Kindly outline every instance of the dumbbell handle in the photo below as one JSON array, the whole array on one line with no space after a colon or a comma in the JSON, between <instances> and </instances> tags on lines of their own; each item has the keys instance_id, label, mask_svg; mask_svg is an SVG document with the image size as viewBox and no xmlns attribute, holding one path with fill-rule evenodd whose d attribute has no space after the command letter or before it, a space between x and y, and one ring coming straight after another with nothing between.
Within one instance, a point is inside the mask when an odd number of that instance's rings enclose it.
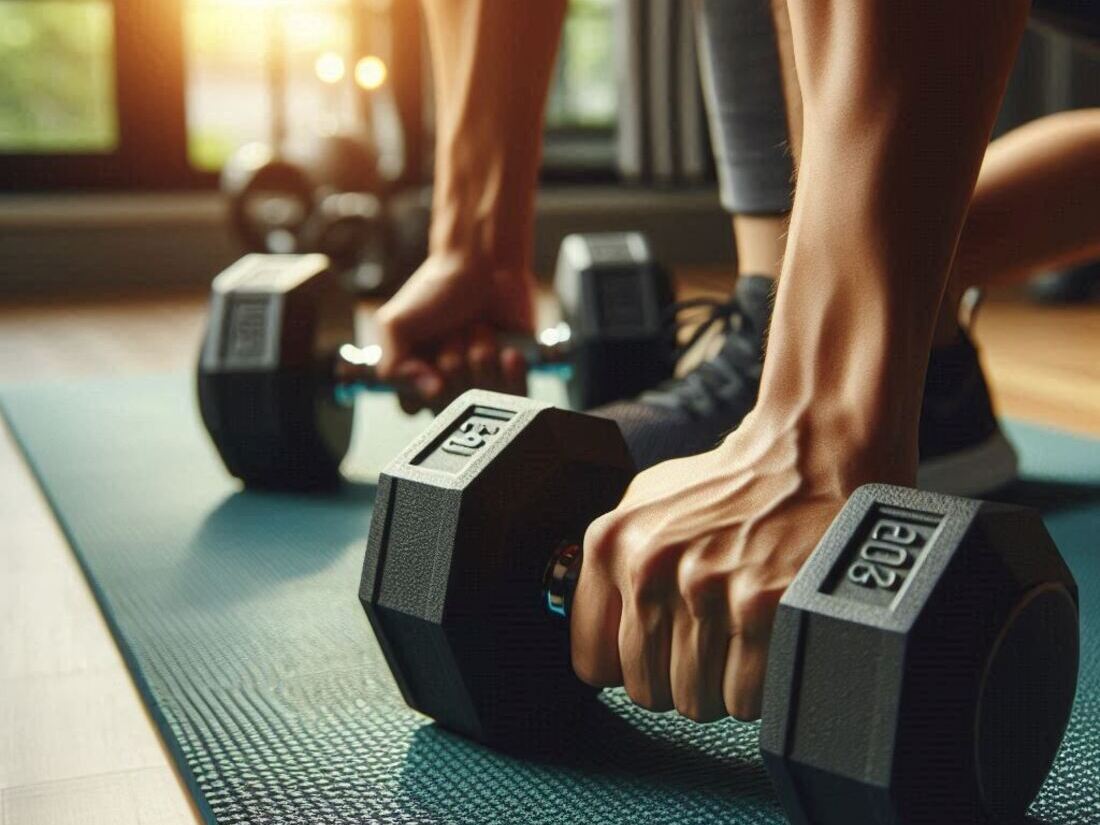
<instances>
[{"instance_id":1,"label":"dumbbell handle","mask_svg":"<svg viewBox=\"0 0 1100 825\"><path fill-rule=\"evenodd\" d=\"M570 353L568 343L571 334L568 325L562 323L543 331L536 337L528 335L501 333L497 339L499 346L519 350L532 370L558 371L568 363ZM358 387L370 390L386 390L390 387L378 378L377 366L382 356L382 348L377 345L357 346L350 343L340 347L334 359L333 368L334 381L339 388Z\"/></svg>"},{"instance_id":2,"label":"dumbbell handle","mask_svg":"<svg viewBox=\"0 0 1100 825\"><path fill-rule=\"evenodd\" d=\"M546 609L552 614L568 620L577 581L583 559L583 549L580 542L567 541L560 543L551 556L544 574L543 592Z\"/></svg>"}]
</instances>

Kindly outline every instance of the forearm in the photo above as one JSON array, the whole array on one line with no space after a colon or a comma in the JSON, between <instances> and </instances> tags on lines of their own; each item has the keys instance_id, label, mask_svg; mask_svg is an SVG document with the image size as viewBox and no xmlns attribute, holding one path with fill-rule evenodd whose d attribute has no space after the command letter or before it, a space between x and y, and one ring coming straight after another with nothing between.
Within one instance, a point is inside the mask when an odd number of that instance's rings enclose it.
<instances>
[{"instance_id":1,"label":"forearm","mask_svg":"<svg viewBox=\"0 0 1100 825\"><path fill-rule=\"evenodd\" d=\"M519 272L529 267L535 190L540 159L544 108L565 8L565 0L541 0L537 4L510 0L427 0L424 5L433 57L437 129L433 215L430 242L432 253L463 256L469 264Z\"/></svg>"},{"instance_id":2,"label":"forearm","mask_svg":"<svg viewBox=\"0 0 1100 825\"><path fill-rule=\"evenodd\" d=\"M882 476L901 482L915 469L915 437L921 390L936 314L982 157L1028 11L1026 0L905 0L789 0L794 51L801 88L805 125L798 185L758 406L807 416L842 434L851 452L878 456Z\"/></svg>"}]
</instances>

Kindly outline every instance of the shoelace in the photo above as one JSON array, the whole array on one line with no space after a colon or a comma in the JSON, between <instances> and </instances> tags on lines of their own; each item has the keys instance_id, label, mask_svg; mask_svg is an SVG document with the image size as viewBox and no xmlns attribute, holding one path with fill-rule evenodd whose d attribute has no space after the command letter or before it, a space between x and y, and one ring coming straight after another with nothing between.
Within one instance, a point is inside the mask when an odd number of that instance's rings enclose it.
<instances>
[{"instance_id":1,"label":"shoelace","mask_svg":"<svg viewBox=\"0 0 1100 825\"><path fill-rule=\"evenodd\" d=\"M644 395L645 401L686 410L697 417L706 417L722 406L731 406L739 401L751 405L755 399L755 391L750 399L746 399L744 390L758 382L760 374L760 352L752 322L735 295L728 298L701 297L677 302L669 308L667 316L669 325L677 330L691 323L698 310L705 310L705 315L696 325L688 340L678 348L678 355L682 355L693 347L716 326L726 338L719 353L701 363L683 376L666 381Z\"/></svg>"},{"instance_id":2,"label":"shoelace","mask_svg":"<svg viewBox=\"0 0 1100 825\"><path fill-rule=\"evenodd\" d=\"M681 356L695 345L712 327L719 326L722 333L728 333L736 319L744 316L735 294L726 299L710 296L704 296L678 301L669 306L665 314L665 324L676 331L689 325L692 319L681 317L697 310L709 310L705 317L697 323L694 331L686 343L678 347L677 357Z\"/></svg>"}]
</instances>

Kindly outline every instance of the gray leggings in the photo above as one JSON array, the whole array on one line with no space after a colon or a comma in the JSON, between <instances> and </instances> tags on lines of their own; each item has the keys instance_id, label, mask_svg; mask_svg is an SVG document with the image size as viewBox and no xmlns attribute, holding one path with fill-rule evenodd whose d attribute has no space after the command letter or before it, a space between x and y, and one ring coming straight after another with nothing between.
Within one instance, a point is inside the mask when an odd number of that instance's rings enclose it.
<instances>
[{"instance_id":1,"label":"gray leggings","mask_svg":"<svg viewBox=\"0 0 1100 825\"><path fill-rule=\"evenodd\" d=\"M791 211L793 165L788 148L788 128L774 23L769 0L694 0L699 48L699 61L722 203L729 212L745 214L776 214Z\"/></svg>"},{"instance_id":2,"label":"gray leggings","mask_svg":"<svg viewBox=\"0 0 1100 825\"><path fill-rule=\"evenodd\" d=\"M769 0L694 0L699 48L699 61L722 203L729 212L744 214L780 214L791 210L793 165L788 148L788 127L773 17ZM1100 39L1100 0L1033 0L1033 18L1096 44Z\"/></svg>"}]
</instances>

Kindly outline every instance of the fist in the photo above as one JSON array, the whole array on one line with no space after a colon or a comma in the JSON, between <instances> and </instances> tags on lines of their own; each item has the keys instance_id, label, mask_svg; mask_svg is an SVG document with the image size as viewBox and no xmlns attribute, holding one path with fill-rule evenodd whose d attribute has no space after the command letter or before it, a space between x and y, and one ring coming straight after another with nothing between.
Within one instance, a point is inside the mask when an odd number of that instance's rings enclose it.
<instances>
[{"instance_id":1,"label":"fist","mask_svg":"<svg viewBox=\"0 0 1100 825\"><path fill-rule=\"evenodd\" d=\"M571 630L573 666L580 679L599 687L622 685L634 703L655 711L673 710L700 722L731 716L744 720L759 718L772 623L779 599L846 499L847 493L820 489L799 459L797 438L781 437L769 444L745 445L745 439L732 437L713 452L660 464L636 476L619 507L592 523L585 537L584 560L572 607Z\"/></svg>"},{"instance_id":2,"label":"fist","mask_svg":"<svg viewBox=\"0 0 1100 825\"><path fill-rule=\"evenodd\" d=\"M380 377L394 385L403 408L410 413L424 407L439 410L467 388L476 387L518 394L526 392L526 366L522 354L513 348L498 346L497 330L528 332L533 328L534 279L529 273L481 269L455 256L432 255L376 314L383 357L378 369Z\"/></svg>"}]
</instances>

